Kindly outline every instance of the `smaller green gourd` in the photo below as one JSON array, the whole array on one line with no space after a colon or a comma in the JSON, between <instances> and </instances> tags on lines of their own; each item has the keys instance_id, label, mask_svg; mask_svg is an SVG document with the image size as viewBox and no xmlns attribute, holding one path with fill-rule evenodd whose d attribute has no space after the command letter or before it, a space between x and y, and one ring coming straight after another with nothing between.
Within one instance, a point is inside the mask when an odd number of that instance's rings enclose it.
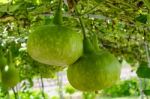
<instances>
[{"instance_id":1,"label":"smaller green gourd","mask_svg":"<svg viewBox=\"0 0 150 99\"><path fill-rule=\"evenodd\" d=\"M107 51L101 50L100 52L100 49L97 49L98 44L94 44L94 47L88 38L86 37L85 36L84 43L84 52L83 56L82 56L73 64L68 67L67 74L68 79L71 85L75 88L82 91L95 91L110 87L111 86L115 84L120 77L121 67L120 63L118 61L115 57L114 55ZM94 42L96 43L95 40Z\"/></svg>"}]
</instances>

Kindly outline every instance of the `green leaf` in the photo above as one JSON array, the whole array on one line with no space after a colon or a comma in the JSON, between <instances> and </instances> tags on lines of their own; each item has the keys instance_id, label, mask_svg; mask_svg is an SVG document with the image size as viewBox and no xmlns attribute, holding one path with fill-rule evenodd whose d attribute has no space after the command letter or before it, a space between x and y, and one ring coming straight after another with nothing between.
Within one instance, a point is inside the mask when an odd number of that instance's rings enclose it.
<instances>
[{"instance_id":1,"label":"green leaf","mask_svg":"<svg viewBox=\"0 0 150 99\"><path fill-rule=\"evenodd\" d=\"M51 23L52 19L51 17L47 16L45 16L44 19L44 24L47 25Z\"/></svg>"},{"instance_id":2,"label":"green leaf","mask_svg":"<svg viewBox=\"0 0 150 99\"><path fill-rule=\"evenodd\" d=\"M0 5L0 13L3 12L7 12L7 5Z\"/></svg>"},{"instance_id":3,"label":"green leaf","mask_svg":"<svg viewBox=\"0 0 150 99\"><path fill-rule=\"evenodd\" d=\"M19 54L19 49L21 46L21 44L19 43L17 43L14 41L10 43L10 49L12 53L12 57L17 57Z\"/></svg>"},{"instance_id":4,"label":"green leaf","mask_svg":"<svg viewBox=\"0 0 150 99\"><path fill-rule=\"evenodd\" d=\"M100 49L99 50L99 45L98 38L96 33L92 33L92 34L89 39L90 39L91 42L95 50L95 51L99 51Z\"/></svg>"},{"instance_id":5,"label":"green leaf","mask_svg":"<svg viewBox=\"0 0 150 99\"><path fill-rule=\"evenodd\" d=\"M105 1L106 0L94 0L98 3L101 3Z\"/></svg>"},{"instance_id":6,"label":"green leaf","mask_svg":"<svg viewBox=\"0 0 150 99\"><path fill-rule=\"evenodd\" d=\"M147 14L147 24L150 24L150 14Z\"/></svg>"},{"instance_id":7,"label":"green leaf","mask_svg":"<svg viewBox=\"0 0 150 99\"><path fill-rule=\"evenodd\" d=\"M144 0L144 4L146 5L149 10L150 8L150 0Z\"/></svg>"},{"instance_id":8,"label":"green leaf","mask_svg":"<svg viewBox=\"0 0 150 99\"><path fill-rule=\"evenodd\" d=\"M150 90L143 90L144 94L146 95L150 95Z\"/></svg>"},{"instance_id":9,"label":"green leaf","mask_svg":"<svg viewBox=\"0 0 150 99\"><path fill-rule=\"evenodd\" d=\"M11 5L9 9L9 12L15 12L15 11L19 10L20 6L23 4L21 3L16 5Z\"/></svg>"},{"instance_id":10,"label":"green leaf","mask_svg":"<svg viewBox=\"0 0 150 99\"><path fill-rule=\"evenodd\" d=\"M146 62L142 62L136 72L138 76L138 77L143 78L150 78L150 68L148 67L148 63Z\"/></svg>"},{"instance_id":11,"label":"green leaf","mask_svg":"<svg viewBox=\"0 0 150 99\"><path fill-rule=\"evenodd\" d=\"M142 23L146 24L147 20L147 15L141 15L137 17L136 16L135 20L141 23Z\"/></svg>"}]
</instances>

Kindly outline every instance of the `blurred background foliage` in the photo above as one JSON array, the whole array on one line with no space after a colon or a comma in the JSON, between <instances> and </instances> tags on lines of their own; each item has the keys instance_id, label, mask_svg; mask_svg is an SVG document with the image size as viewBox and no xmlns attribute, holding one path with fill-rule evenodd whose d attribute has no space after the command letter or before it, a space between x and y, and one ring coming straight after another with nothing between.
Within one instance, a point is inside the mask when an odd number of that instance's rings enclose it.
<instances>
[{"instance_id":1,"label":"blurred background foliage","mask_svg":"<svg viewBox=\"0 0 150 99\"><path fill-rule=\"evenodd\" d=\"M146 84L148 83L147 78L150 78L149 73L150 72L149 65L150 32L150 0L100 0L98 3L98 0L78 0L77 7L85 25L87 33L90 37L94 32L98 36L99 44L100 48L108 50L117 56L121 63L124 59L132 66L133 70L137 72L140 80L141 78L143 83L146 78ZM7 65L12 61L17 69L19 69L20 75L20 81L26 80L30 83L30 87L23 87L27 84L21 86L24 88L29 88L33 86L32 77L52 78L56 77L55 73L65 69L62 67L48 66L44 64L39 63L33 60L28 54L26 50L26 42L30 33L34 27L44 24L51 24L55 10L57 6L58 0L1 0L0 3L0 55L5 57L7 61ZM140 94L140 90L138 80L129 80L121 82L117 85L105 90L103 90L102 94L108 96L114 97L121 96L137 96ZM76 28L81 31L79 22L78 21L78 17L74 12L73 8L70 8L71 4L66 2L66 0L64 0L65 2L63 5L63 18L65 24ZM83 93L83 96L96 97L91 93ZM149 89L150 85L147 85L144 92L149 95ZM66 92L71 94L75 91L71 89L66 89ZM8 56L9 52L12 52L12 57ZM141 85L144 87L145 83ZM91 98L84 98L87 99L93 99ZM3 94L6 92L1 90L1 92L5 92ZM17 92L21 95L22 93ZM38 99L37 97L33 99Z\"/></svg>"}]
</instances>

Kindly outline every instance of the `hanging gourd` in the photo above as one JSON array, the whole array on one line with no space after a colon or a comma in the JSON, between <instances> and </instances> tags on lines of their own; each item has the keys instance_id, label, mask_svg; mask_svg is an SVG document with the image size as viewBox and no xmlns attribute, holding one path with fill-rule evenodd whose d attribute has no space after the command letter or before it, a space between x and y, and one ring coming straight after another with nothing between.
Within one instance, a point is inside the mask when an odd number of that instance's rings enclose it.
<instances>
[{"instance_id":1,"label":"hanging gourd","mask_svg":"<svg viewBox=\"0 0 150 99\"><path fill-rule=\"evenodd\" d=\"M62 0L59 0L59 5L54 17L53 24L43 25L40 26L36 28L35 29L29 36L27 43L27 50L30 56L35 60L42 63L50 65L61 66L67 66L72 64L82 55L83 49L83 39L81 34L74 29L70 27L63 24L62 23Z\"/></svg>"},{"instance_id":2,"label":"hanging gourd","mask_svg":"<svg viewBox=\"0 0 150 99\"><path fill-rule=\"evenodd\" d=\"M5 68L2 72L2 79L1 77L2 81L2 84L5 89L9 89L14 87L15 86L20 82L19 71L20 70L17 70L13 64L9 64L11 65L5 67Z\"/></svg>"},{"instance_id":3,"label":"hanging gourd","mask_svg":"<svg viewBox=\"0 0 150 99\"><path fill-rule=\"evenodd\" d=\"M12 60L12 54L10 50L8 52L8 59L9 57L8 65L4 66L3 70L2 68L1 71L1 79L2 87L8 90L11 88L12 88L17 85L20 81L20 78L19 71L15 66L15 65Z\"/></svg>"},{"instance_id":4,"label":"hanging gourd","mask_svg":"<svg viewBox=\"0 0 150 99\"><path fill-rule=\"evenodd\" d=\"M95 45L93 42L93 45L89 39L90 38L85 37L84 40L84 52L83 56L80 57L75 63L68 67L67 74L68 79L71 85L75 88L82 91L95 91L110 87L111 86L117 82L118 79L119 81L120 76L121 66L117 59L116 59L114 55L107 51L101 50L99 49L97 40L94 37Z\"/></svg>"}]
</instances>

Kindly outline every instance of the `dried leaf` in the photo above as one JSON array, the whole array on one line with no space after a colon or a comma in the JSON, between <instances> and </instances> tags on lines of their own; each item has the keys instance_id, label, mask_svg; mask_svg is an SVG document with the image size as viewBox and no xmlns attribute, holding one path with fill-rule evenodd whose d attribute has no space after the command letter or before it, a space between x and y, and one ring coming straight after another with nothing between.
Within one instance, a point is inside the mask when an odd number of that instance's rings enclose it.
<instances>
[{"instance_id":1,"label":"dried leaf","mask_svg":"<svg viewBox=\"0 0 150 99\"><path fill-rule=\"evenodd\" d=\"M73 12L74 10L75 5L77 4L79 0L67 0L68 6L70 12Z\"/></svg>"}]
</instances>

